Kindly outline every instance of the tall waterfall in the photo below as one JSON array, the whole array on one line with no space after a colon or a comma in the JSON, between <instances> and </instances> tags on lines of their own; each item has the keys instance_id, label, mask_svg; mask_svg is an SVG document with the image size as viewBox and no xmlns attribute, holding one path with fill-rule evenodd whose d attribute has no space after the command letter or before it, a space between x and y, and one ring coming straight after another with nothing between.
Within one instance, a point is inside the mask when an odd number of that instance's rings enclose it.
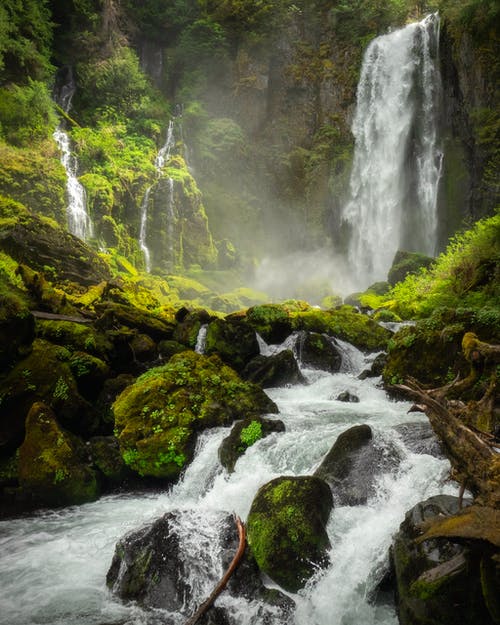
<instances>
[{"instance_id":1,"label":"tall waterfall","mask_svg":"<svg viewBox=\"0 0 500 625\"><path fill-rule=\"evenodd\" d=\"M153 185L150 185L146 190L141 207L141 212L139 236L139 245L144 255L146 270L148 273L151 268L151 258L150 251L147 245L147 228L148 210L150 199L150 195ZM155 159L155 165L157 173L157 180L161 177L163 168L170 158L171 152L175 144L174 129L174 122L170 119L167 131L166 141L163 146L159 150ZM167 199L167 214L170 224L170 218L173 189L173 180L169 177L169 196Z\"/></svg>"},{"instance_id":2,"label":"tall waterfall","mask_svg":"<svg viewBox=\"0 0 500 625\"><path fill-rule=\"evenodd\" d=\"M68 134L60 124L53 133L53 137L57 144L61 153L61 162L66 172L67 178L66 187L68 199L67 210L68 230L83 241L92 236L93 226L87 210L87 203L85 189L80 183L77 176L78 168L78 162L71 150L71 142ZM70 72L69 80L61 88L56 98L57 102L62 109L66 113L70 110L72 99L76 89L74 81Z\"/></svg>"},{"instance_id":3,"label":"tall waterfall","mask_svg":"<svg viewBox=\"0 0 500 625\"><path fill-rule=\"evenodd\" d=\"M350 183L350 198L342 210L342 221L349 226L348 259L357 289L363 288L375 281L385 279L396 251L401 248L433 255L436 251L437 225L437 196L443 158L437 134L440 88L438 61L439 17L433 13L423 20L373 40L365 52L357 94L357 106L352 128L355 139L355 151Z\"/></svg>"}]
</instances>

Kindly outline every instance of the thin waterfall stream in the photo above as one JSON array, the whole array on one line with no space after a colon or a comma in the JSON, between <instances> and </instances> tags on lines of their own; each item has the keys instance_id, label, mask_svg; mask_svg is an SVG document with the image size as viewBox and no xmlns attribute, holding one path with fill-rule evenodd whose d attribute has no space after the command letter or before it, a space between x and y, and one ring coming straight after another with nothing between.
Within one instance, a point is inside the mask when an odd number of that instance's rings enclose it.
<instances>
[{"instance_id":1,"label":"thin waterfall stream","mask_svg":"<svg viewBox=\"0 0 500 625\"><path fill-rule=\"evenodd\" d=\"M60 159L67 176L66 188L68 201L66 210L68 223L68 230L76 236L85 241L93 235L93 225L87 210L87 202L85 190L78 178L78 162L72 151L70 138L61 122L53 133L53 137L59 148L61 155ZM69 81L63 84L56 99L57 103L65 113L69 112L76 87L71 74Z\"/></svg>"},{"instance_id":2,"label":"thin waterfall stream","mask_svg":"<svg viewBox=\"0 0 500 625\"><path fill-rule=\"evenodd\" d=\"M206 598L221 575L219 527L225 514L234 512L245 520L256 492L261 485L278 476L311 474L342 432L356 424L370 424L376 444L384 450L396 449L400 460L395 470L381 474L366 505L335 506L327 527L332 546L330 567L319 572L298 594L291 595L297 605L288 625L397 625L393 602L373 602L374 593L388 566L388 551L391 539L409 508L431 495L457 492L446 480L450 465L446 460L409 451L394 426L402 423L425 422L427 417L419 413L408 414L410 403L390 400L378 385L379 378L358 379L358 374L371 360L351 345L338 343L344 354L341 372L334 374L303 368L308 384L267 390L269 395L277 404L287 431L272 434L254 444L237 462L234 473L228 474L219 463L217 449L230 428L209 429L200 436L194 460L176 485L163 491L106 496L96 502L0 522L1 559L0 564L0 624L5 625L136 625L183 624L191 611ZM178 511L180 549L187 564L185 576L193 596L184 614L142 609L137 604L123 604L107 590L105 580L117 539L174 509ZM223 593L215 603L225 607L236 623L243 625L285 625L270 607ZM359 403L345 403L334 399L345 389L359 396Z\"/></svg>"}]
</instances>

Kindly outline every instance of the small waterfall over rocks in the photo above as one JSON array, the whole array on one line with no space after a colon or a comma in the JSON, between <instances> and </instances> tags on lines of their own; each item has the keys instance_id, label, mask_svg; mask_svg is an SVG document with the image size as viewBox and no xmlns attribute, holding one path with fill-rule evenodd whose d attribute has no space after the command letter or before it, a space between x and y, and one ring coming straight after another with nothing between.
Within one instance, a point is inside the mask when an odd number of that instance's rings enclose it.
<instances>
[{"instance_id":1,"label":"small waterfall over rocks","mask_svg":"<svg viewBox=\"0 0 500 625\"><path fill-rule=\"evenodd\" d=\"M151 271L151 256L149 248L147 244L147 232L148 210L151 192L153 185L150 185L146 190L141 206L141 211L139 235L139 245L143 253L147 272ZM174 120L171 119L168 126L166 139L164 144L159 150L155 159L155 166L157 174L157 180L162 177L162 171L171 156L171 152L175 144L174 129ZM167 227L170 251L172 254L173 242L173 197L174 181L169 176L168 182L167 215Z\"/></svg>"},{"instance_id":2,"label":"small waterfall over rocks","mask_svg":"<svg viewBox=\"0 0 500 625\"><path fill-rule=\"evenodd\" d=\"M440 78L438 64L439 18L437 14L431 14L423 20L372 40L365 53L357 95L357 106L352 128L355 139L355 150L350 182L350 198L342 210L342 221L349 229L348 260L357 289L364 288L375 281L385 279L396 251L401 248L434 255L436 251L437 227L437 196L443 158L437 132L440 93Z\"/></svg>"},{"instance_id":3,"label":"small waterfall over rocks","mask_svg":"<svg viewBox=\"0 0 500 625\"><path fill-rule=\"evenodd\" d=\"M87 203L85 190L77 178L78 164L76 157L72 152L70 139L61 122L54 132L53 137L57 144L61 153L60 160L66 172L67 178L66 186L68 202L66 210L67 214L68 230L74 235L85 241L93 235L93 226L87 210ZM68 71L68 79L60 88L55 98L57 103L65 113L69 112L76 87L71 71Z\"/></svg>"}]
</instances>

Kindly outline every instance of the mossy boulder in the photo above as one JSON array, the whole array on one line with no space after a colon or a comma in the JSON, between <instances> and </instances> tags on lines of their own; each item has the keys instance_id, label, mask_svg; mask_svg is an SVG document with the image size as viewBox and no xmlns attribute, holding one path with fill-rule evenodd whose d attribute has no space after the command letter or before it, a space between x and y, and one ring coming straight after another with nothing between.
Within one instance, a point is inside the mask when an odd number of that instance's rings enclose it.
<instances>
[{"instance_id":1,"label":"mossy boulder","mask_svg":"<svg viewBox=\"0 0 500 625\"><path fill-rule=\"evenodd\" d=\"M314 332L340 338L351 343L360 349L368 351L376 351L385 349L392 333L378 324L369 317L356 311L351 307L344 306L339 309L326 311L315 309L293 313L293 330Z\"/></svg>"},{"instance_id":2,"label":"mossy boulder","mask_svg":"<svg viewBox=\"0 0 500 625\"><path fill-rule=\"evenodd\" d=\"M387 280L391 287L397 283L403 281L406 276L410 274L415 274L423 268L428 268L433 263L434 259L419 253L403 251L399 249L396 253L389 271L388 274Z\"/></svg>"},{"instance_id":3,"label":"mossy boulder","mask_svg":"<svg viewBox=\"0 0 500 625\"><path fill-rule=\"evenodd\" d=\"M36 401L31 408L26 419L26 436L19 450L19 483L24 492L30 496L36 505L73 505L95 500L99 494L95 472L90 467L88 451L79 439L62 428L58 423L54 412L44 403Z\"/></svg>"},{"instance_id":4,"label":"mossy boulder","mask_svg":"<svg viewBox=\"0 0 500 625\"><path fill-rule=\"evenodd\" d=\"M172 339L179 343L191 348L195 348L198 335L201 327L210 321L210 316L206 311L202 309L191 311L181 308L176 316L178 319L178 323L173 332Z\"/></svg>"},{"instance_id":5,"label":"mossy boulder","mask_svg":"<svg viewBox=\"0 0 500 625\"><path fill-rule=\"evenodd\" d=\"M123 458L129 467L141 475L157 478L177 479L185 465L191 460L197 433L205 428L226 425L239 418L277 411L276 406L257 385L242 381L234 371L227 366L216 356L207 357L193 352L187 351L173 356L166 365L149 370L119 395L114 404L115 428Z\"/></svg>"},{"instance_id":6,"label":"mossy boulder","mask_svg":"<svg viewBox=\"0 0 500 625\"><path fill-rule=\"evenodd\" d=\"M339 371L342 363L342 354L333 342L332 338L324 334L320 334L315 332L302 332L298 340L298 348L300 361L303 366L328 371L333 373Z\"/></svg>"},{"instance_id":7,"label":"mossy boulder","mask_svg":"<svg viewBox=\"0 0 500 625\"><path fill-rule=\"evenodd\" d=\"M260 351L254 329L242 321L235 319L217 319L212 321L208 326L206 337L205 352L207 355L216 354L227 364L240 373L249 361L259 354Z\"/></svg>"},{"instance_id":8,"label":"mossy boulder","mask_svg":"<svg viewBox=\"0 0 500 625\"><path fill-rule=\"evenodd\" d=\"M76 434L89 435L99 426L95 410L80 394L70 364L71 353L63 347L54 345L41 339L36 339L33 344L33 348L29 356L20 361L16 365L0 383L0 395L2 399L0 406L0 449L8 451L19 445L23 440L25 419L32 404L37 401L42 401L54 410L62 424Z\"/></svg>"},{"instance_id":9,"label":"mossy boulder","mask_svg":"<svg viewBox=\"0 0 500 625\"><path fill-rule=\"evenodd\" d=\"M26 302L24 294L15 291L3 281L0 273L0 296L1 300L0 313L0 367L5 368L18 358L22 353L28 349L34 338L35 332L35 321Z\"/></svg>"},{"instance_id":10,"label":"mossy boulder","mask_svg":"<svg viewBox=\"0 0 500 625\"><path fill-rule=\"evenodd\" d=\"M389 342L387 359L383 372L383 379L385 384L401 383L409 376L414 377L424 384L442 385L448 378L452 378L459 372L466 376L468 367L465 359L462 354L462 348L461 344L464 331L464 325L460 323L452 324L443 327L435 326L431 320L415 325L404 327L393 336Z\"/></svg>"},{"instance_id":11,"label":"mossy boulder","mask_svg":"<svg viewBox=\"0 0 500 625\"><path fill-rule=\"evenodd\" d=\"M93 402L97 399L103 387L105 380L110 376L110 368L104 361L86 352L76 351L70 356L69 365L75 379L79 393L86 399Z\"/></svg>"},{"instance_id":12,"label":"mossy boulder","mask_svg":"<svg viewBox=\"0 0 500 625\"><path fill-rule=\"evenodd\" d=\"M222 442L219 448L218 454L221 463L229 472L233 472L237 459L251 446L256 442L274 432L281 432L285 431L284 423L278 419L271 419L258 416L250 416L233 426L229 435Z\"/></svg>"},{"instance_id":13,"label":"mossy boulder","mask_svg":"<svg viewBox=\"0 0 500 625\"><path fill-rule=\"evenodd\" d=\"M264 388L285 386L291 384L303 384L307 381L300 371L298 364L292 351L290 350L284 350L270 356L259 355L254 358L247 364L242 373L242 377L247 380L255 383Z\"/></svg>"},{"instance_id":14,"label":"mossy boulder","mask_svg":"<svg viewBox=\"0 0 500 625\"><path fill-rule=\"evenodd\" d=\"M36 330L37 336L41 338L64 347L71 351L78 351L85 352L105 360L113 349L113 344L105 334L97 331L91 324L57 319L40 319L36 319Z\"/></svg>"},{"instance_id":15,"label":"mossy boulder","mask_svg":"<svg viewBox=\"0 0 500 625\"><path fill-rule=\"evenodd\" d=\"M400 461L400 457L395 448L390 448L377 444L373 439L372 429L366 424L351 427L340 435L315 472L315 476L323 480L330 486L336 505L358 505L365 504L368 499L374 492L374 484L376 477L382 473L396 469Z\"/></svg>"},{"instance_id":16,"label":"mossy boulder","mask_svg":"<svg viewBox=\"0 0 500 625\"><path fill-rule=\"evenodd\" d=\"M299 476L301 477L279 477L261 487L254 498L247 521L248 540L251 550L260 569L286 590L295 592L300 589L317 569L328 561L328 552L330 544L326 530L326 526L333 504L331 493L327 484L317 477Z\"/></svg>"},{"instance_id":17,"label":"mossy boulder","mask_svg":"<svg viewBox=\"0 0 500 625\"><path fill-rule=\"evenodd\" d=\"M117 439L113 436L98 436L90 439L89 444L89 451L93 466L96 471L100 484L104 490L109 490L115 487L122 485L132 474L130 470L125 463L121 455L119 445Z\"/></svg>"},{"instance_id":18,"label":"mossy boulder","mask_svg":"<svg viewBox=\"0 0 500 625\"><path fill-rule=\"evenodd\" d=\"M146 334L156 341L171 339L174 331L174 324L148 310L142 309L130 304L122 304L114 302L103 302L95 305L96 310L100 316L95 326L100 330L106 330L122 326Z\"/></svg>"},{"instance_id":19,"label":"mossy boulder","mask_svg":"<svg viewBox=\"0 0 500 625\"><path fill-rule=\"evenodd\" d=\"M397 588L397 608L400 625L441 625L445 623L456 623L462 625L492 625L496 623L488 609L483 594L481 575L481 561L487 566L491 561L488 555L488 548L473 549L452 539L436 538L422 542L418 540L422 533L422 526L434 520L456 515L459 511L459 498L443 495L432 497L418 504L407 513L393 542L392 552Z\"/></svg>"},{"instance_id":20,"label":"mossy boulder","mask_svg":"<svg viewBox=\"0 0 500 625\"><path fill-rule=\"evenodd\" d=\"M54 277L57 281L67 280L85 285L96 284L110 277L109 269L106 263L89 247L85 243L62 228L55 222L24 209L15 220L1 220L0 225L0 247L19 263L24 263L36 271L43 271L49 266Z\"/></svg>"},{"instance_id":21,"label":"mossy boulder","mask_svg":"<svg viewBox=\"0 0 500 625\"><path fill-rule=\"evenodd\" d=\"M281 344L292 332L292 325L289 313L282 305L276 304L264 304L249 308L246 315L246 320L259 335L269 344Z\"/></svg>"}]
</instances>

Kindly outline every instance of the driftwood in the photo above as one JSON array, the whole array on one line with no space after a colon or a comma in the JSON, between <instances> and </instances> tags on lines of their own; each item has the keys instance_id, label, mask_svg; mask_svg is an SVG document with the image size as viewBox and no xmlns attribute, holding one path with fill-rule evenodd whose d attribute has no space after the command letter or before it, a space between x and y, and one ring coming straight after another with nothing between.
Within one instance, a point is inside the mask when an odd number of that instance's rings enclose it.
<instances>
[{"instance_id":1,"label":"driftwood","mask_svg":"<svg viewBox=\"0 0 500 625\"><path fill-rule=\"evenodd\" d=\"M36 318L51 320L67 321L72 322L85 324L93 322L92 320L87 318L76 316L72 316L53 313L46 312L42 311L34 311L34 310L30 313Z\"/></svg>"},{"instance_id":2,"label":"driftwood","mask_svg":"<svg viewBox=\"0 0 500 625\"><path fill-rule=\"evenodd\" d=\"M224 589L239 563L244 553L246 544L246 535L245 526L237 515L235 519L238 530L239 540L239 544L238 549L226 572L213 591L207 599L202 603L194 614L186 621L185 625L195 625L211 606Z\"/></svg>"},{"instance_id":3,"label":"driftwood","mask_svg":"<svg viewBox=\"0 0 500 625\"><path fill-rule=\"evenodd\" d=\"M462 342L464 355L471 364L471 373L463 380L456 379L452 382L439 388L426 389L415 379L409 378L402 384L393 386L425 406L425 410L434 431L442 443L453 468L453 477L465 488L469 489L480 504L494 507L500 507L500 442L491 430L494 426L495 402L498 396L497 388L498 384L496 366L500 359L500 346L483 343L472 333L466 333ZM457 391L462 392L469 389L477 381L479 371L489 376L489 382L482 398L477 401L464 402L450 397L457 397Z\"/></svg>"}]
</instances>

